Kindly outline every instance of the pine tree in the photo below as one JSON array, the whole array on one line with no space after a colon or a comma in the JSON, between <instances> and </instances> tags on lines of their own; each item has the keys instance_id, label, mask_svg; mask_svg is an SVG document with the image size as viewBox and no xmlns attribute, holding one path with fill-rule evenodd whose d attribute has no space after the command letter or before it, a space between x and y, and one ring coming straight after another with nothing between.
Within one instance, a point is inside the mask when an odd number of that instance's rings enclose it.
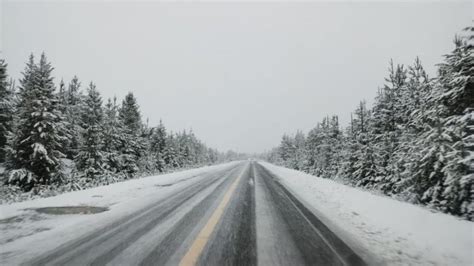
<instances>
[{"instance_id":1,"label":"pine tree","mask_svg":"<svg viewBox=\"0 0 474 266\"><path fill-rule=\"evenodd\" d=\"M296 164L294 160L296 156L296 146L293 138L285 134L282 138L279 150L280 157L281 157L286 167L295 168Z\"/></svg>"},{"instance_id":2,"label":"pine tree","mask_svg":"<svg viewBox=\"0 0 474 266\"><path fill-rule=\"evenodd\" d=\"M7 81L7 65L3 59L0 59L0 163L5 162L6 156L7 140L12 131L13 115L13 91L10 90L9 85Z\"/></svg>"},{"instance_id":3,"label":"pine tree","mask_svg":"<svg viewBox=\"0 0 474 266\"><path fill-rule=\"evenodd\" d=\"M165 151L167 144L166 142L167 138L166 128L165 127L161 120L159 124L153 131L152 137L150 145L151 145L151 152L154 154L155 158L155 163L156 167L159 171L163 171L165 167L166 163L165 159L164 158Z\"/></svg>"},{"instance_id":4,"label":"pine tree","mask_svg":"<svg viewBox=\"0 0 474 266\"><path fill-rule=\"evenodd\" d=\"M357 133L355 123L352 112L350 118L351 116L350 125L346 129L346 133L343 137L342 144L342 159L343 161L341 165L342 166L339 172L339 175L348 180L353 180L353 174L355 171L355 165L357 162L357 155L356 153L359 149L359 144L357 140Z\"/></svg>"},{"instance_id":5,"label":"pine tree","mask_svg":"<svg viewBox=\"0 0 474 266\"><path fill-rule=\"evenodd\" d=\"M127 129L129 133L137 135L139 134L142 127L141 117L137 101L133 94L134 93L129 92L126 96L122 103L119 113L120 118Z\"/></svg>"},{"instance_id":6,"label":"pine tree","mask_svg":"<svg viewBox=\"0 0 474 266\"><path fill-rule=\"evenodd\" d=\"M65 151L68 159L75 159L79 152L80 140L80 136L76 133L81 131L84 129L80 126L84 124L81 120L81 111L83 108L84 97L81 91L81 84L77 76L74 76L68 86L67 90L60 87L60 91L64 89L64 95L62 101L64 103L62 108L65 109L66 119L68 126L70 130L70 136Z\"/></svg>"},{"instance_id":7,"label":"pine tree","mask_svg":"<svg viewBox=\"0 0 474 266\"><path fill-rule=\"evenodd\" d=\"M63 79L62 78L59 84L59 88L58 93L57 93L60 106L60 111L65 114L67 112L67 108L68 104L67 101L66 86Z\"/></svg>"},{"instance_id":8,"label":"pine tree","mask_svg":"<svg viewBox=\"0 0 474 266\"><path fill-rule=\"evenodd\" d=\"M104 173L105 163L103 151L104 147L104 143L102 127L103 119L102 99L94 84L91 82L89 86L83 109L81 113L82 118L81 120L83 124L81 126L83 129L82 134L82 143L79 154L77 158L77 166L79 170L83 171L88 178L92 179L98 175Z\"/></svg>"},{"instance_id":9,"label":"pine tree","mask_svg":"<svg viewBox=\"0 0 474 266\"><path fill-rule=\"evenodd\" d=\"M178 159L178 153L179 147L174 133L172 132L168 135L167 140L167 144L164 150L164 153L163 158L166 164L167 168L177 168L181 167L181 166Z\"/></svg>"},{"instance_id":10,"label":"pine tree","mask_svg":"<svg viewBox=\"0 0 474 266\"><path fill-rule=\"evenodd\" d=\"M17 183L26 190L31 189L36 183L45 184L49 184L61 181L60 173L61 165L61 160L64 156L62 150L61 143L66 136L63 118L58 109L58 102L51 73L53 69L43 53L38 65L34 64L34 59L32 55L23 74L23 78L20 82L20 102L18 107L19 117L19 125L13 146L14 152L12 159L16 171L11 171L9 181L12 183Z\"/></svg>"},{"instance_id":11,"label":"pine tree","mask_svg":"<svg viewBox=\"0 0 474 266\"><path fill-rule=\"evenodd\" d=\"M474 47L469 41L468 37L460 37L455 39L455 48L452 53L445 56L445 62L440 65L439 83L440 87L438 96L436 102L443 104L439 113L444 119L443 130L442 134L449 137L451 144L450 148L446 153L446 165L443 171L446 177L443 185L444 189L442 193L442 197L445 201L440 204L443 209L447 212L463 216L470 219L474 219L473 187L474 181L474 153L472 140L474 137L472 133L474 122ZM468 28L472 38L473 34L473 28Z\"/></svg>"},{"instance_id":12,"label":"pine tree","mask_svg":"<svg viewBox=\"0 0 474 266\"><path fill-rule=\"evenodd\" d=\"M390 62L389 72L389 76L386 80L386 84L379 92L375 100L374 106L372 110L372 118L371 133L374 137L373 141L374 157L377 171L375 174L378 181L376 185L386 192L391 190L393 184L391 183L392 179L397 178L399 173L397 172L393 156L398 148L401 132L401 127L404 121L403 114L405 110L401 107L405 104L402 100L402 96L406 86L407 72L403 65L394 66L393 62Z\"/></svg>"},{"instance_id":13,"label":"pine tree","mask_svg":"<svg viewBox=\"0 0 474 266\"><path fill-rule=\"evenodd\" d=\"M306 152L306 139L304 134L302 131L298 130L294 138L294 143L296 151L294 157L295 155L294 161L295 169L299 170L303 170L305 166Z\"/></svg>"},{"instance_id":14,"label":"pine tree","mask_svg":"<svg viewBox=\"0 0 474 266\"><path fill-rule=\"evenodd\" d=\"M406 182L410 182L414 164L419 160L418 154L417 137L424 132L425 122L423 119L423 115L429 107L429 103L426 101L432 93L432 85L428 76L422 66L419 58L416 58L413 66L409 66L407 74L408 78L401 95L402 115L401 132L399 144L394 154L393 154L391 163L394 167L395 175L392 175L391 179L384 183L389 184L381 188L388 194L397 194L403 192L403 187L406 187Z\"/></svg>"},{"instance_id":15,"label":"pine tree","mask_svg":"<svg viewBox=\"0 0 474 266\"><path fill-rule=\"evenodd\" d=\"M117 100L114 96L113 100L109 98L105 106L103 124L103 147L104 155L106 159L106 167L108 171L113 172L117 172L123 168L121 161L120 151L125 145L124 143L126 138L124 128L118 116L118 109Z\"/></svg>"},{"instance_id":16,"label":"pine tree","mask_svg":"<svg viewBox=\"0 0 474 266\"><path fill-rule=\"evenodd\" d=\"M321 166L319 160L320 146L322 142L321 133L321 126L319 122L316 127L310 130L307 136L306 141L306 163L305 170L309 173L316 175L320 175L320 170Z\"/></svg>"},{"instance_id":17,"label":"pine tree","mask_svg":"<svg viewBox=\"0 0 474 266\"><path fill-rule=\"evenodd\" d=\"M453 52L445 57L445 63L440 65L439 77L431 82L433 89L425 98L427 104L417 111L416 121L421 121L424 126L422 133L418 136L414 146L410 151L412 159L411 174L404 184L407 191L413 191L415 196L414 200L453 214L460 215L473 220L472 189L473 180L472 167L472 154L469 150L469 141L472 137L472 132L469 128L469 123L472 123L472 109L474 96L473 83L473 59L472 48L465 39L455 39L456 47Z\"/></svg>"},{"instance_id":18,"label":"pine tree","mask_svg":"<svg viewBox=\"0 0 474 266\"><path fill-rule=\"evenodd\" d=\"M414 193L414 200L421 203L436 206L443 200L441 195L444 185L443 186L444 174L442 170L446 164L446 151L450 149L450 139L448 135L443 134L443 121L436 109L436 103L431 96L428 100L432 106L418 117L426 122L424 132L417 137L416 145L412 153L416 159L411 170L410 180L405 181L405 185L409 185L408 189Z\"/></svg>"},{"instance_id":19,"label":"pine tree","mask_svg":"<svg viewBox=\"0 0 474 266\"><path fill-rule=\"evenodd\" d=\"M122 170L126 172L130 176L131 176L140 170L139 165L139 160L144 154L145 148L143 140L140 136L142 127L141 117L138 104L132 92L126 95L119 110L119 118L124 128L125 132L122 143L121 156Z\"/></svg>"},{"instance_id":20,"label":"pine tree","mask_svg":"<svg viewBox=\"0 0 474 266\"><path fill-rule=\"evenodd\" d=\"M331 156L331 160L327 170L327 174L329 178L333 178L337 176L339 172L342 167L343 155L342 133L339 126L339 120L338 116L333 116L329 123L328 141L330 149Z\"/></svg>"},{"instance_id":21,"label":"pine tree","mask_svg":"<svg viewBox=\"0 0 474 266\"><path fill-rule=\"evenodd\" d=\"M138 166L141 172L146 174L150 174L154 173L158 170L155 159L155 154L151 151L151 147L152 137L154 129L149 127L149 122L148 117L146 124L142 127L140 136L139 136L143 150L141 155L139 158Z\"/></svg>"},{"instance_id":22,"label":"pine tree","mask_svg":"<svg viewBox=\"0 0 474 266\"><path fill-rule=\"evenodd\" d=\"M355 112L354 126L355 140L357 144L356 157L356 161L354 165L354 171L351 175L352 181L356 184L360 186L370 187L376 182L377 174L375 159L375 154L372 142L374 138L371 132L371 112L366 107L365 101L361 101Z\"/></svg>"}]
</instances>

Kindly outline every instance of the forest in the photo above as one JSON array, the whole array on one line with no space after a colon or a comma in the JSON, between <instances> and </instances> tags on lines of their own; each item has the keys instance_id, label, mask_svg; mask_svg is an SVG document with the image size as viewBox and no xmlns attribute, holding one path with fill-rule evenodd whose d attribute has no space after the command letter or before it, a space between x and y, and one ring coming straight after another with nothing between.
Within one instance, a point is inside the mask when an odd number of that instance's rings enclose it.
<instances>
[{"instance_id":1,"label":"forest","mask_svg":"<svg viewBox=\"0 0 474 266\"><path fill-rule=\"evenodd\" d=\"M91 82L84 87L76 76L67 85L62 79L57 87L52 76L53 67L44 53L37 62L34 55L30 56L17 86L13 79L9 79L5 60L0 60L0 160L2 183L0 198L4 201L17 201L36 196L47 196L62 192L78 190L112 183L128 179L181 169L213 164L239 158L243 155L230 151L223 153L208 147L193 134L192 130L177 132L168 131L162 122L152 127L143 121L137 99L130 91L121 102L116 97L104 100L95 84Z\"/></svg>"},{"instance_id":2,"label":"forest","mask_svg":"<svg viewBox=\"0 0 474 266\"><path fill-rule=\"evenodd\" d=\"M284 135L279 146L266 154L265 158L271 162L326 178L335 179L351 185L377 191L398 199L421 205L470 220L474 219L474 56L473 48L474 27L468 27L454 41L455 46L451 53L444 56L444 61L437 65L439 71L435 77L428 77L419 59L415 59L413 64L407 66L390 62L385 83L377 92L371 109L363 99L351 114L350 125L342 128L337 115L327 116L306 134L299 130L293 135Z\"/></svg>"}]
</instances>

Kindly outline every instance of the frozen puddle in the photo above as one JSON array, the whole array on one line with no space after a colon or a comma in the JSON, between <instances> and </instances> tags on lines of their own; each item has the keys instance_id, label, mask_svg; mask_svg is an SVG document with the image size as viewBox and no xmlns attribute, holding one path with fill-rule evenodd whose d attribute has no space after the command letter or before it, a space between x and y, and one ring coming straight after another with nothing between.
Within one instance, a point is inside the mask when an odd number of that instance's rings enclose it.
<instances>
[{"instance_id":1,"label":"frozen puddle","mask_svg":"<svg viewBox=\"0 0 474 266\"><path fill-rule=\"evenodd\" d=\"M36 208L32 209L39 213L57 215L81 214L93 214L103 212L109 210L107 207L85 206L61 206L59 207L50 207Z\"/></svg>"},{"instance_id":2,"label":"frozen puddle","mask_svg":"<svg viewBox=\"0 0 474 266\"><path fill-rule=\"evenodd\" d=\"M16 240L31 236L41 232L48 231L54 228L57 223L61 223L68 219L72 219L73 215L84 215L100 213L110 209L106 207L90 206L56 206L54 207L49 207L31 208L23 209L25 212L19 215L3 219L0 220L0 245L16 241Z\"/></svg>"}]
</instances>

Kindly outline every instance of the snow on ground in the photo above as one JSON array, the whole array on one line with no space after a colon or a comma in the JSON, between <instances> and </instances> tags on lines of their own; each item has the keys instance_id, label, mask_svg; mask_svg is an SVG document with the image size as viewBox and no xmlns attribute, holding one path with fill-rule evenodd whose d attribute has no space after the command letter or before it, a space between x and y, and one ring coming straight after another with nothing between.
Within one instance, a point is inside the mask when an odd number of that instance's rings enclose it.
<instances>
[{"instance_id":1,"label":"snow on ground","mask_svg":"<svg viewBox=\"0 0 474 266\"><path fill-rule=\"evenodd\" d=\"M262 162L260 163L277 176L282 183L317 214L325 224L335 232L368 262L375 265L385 264L394 265L474 265L474 250L473 245L474 233L474 223L441 213L437 213L422 207L399 201L338 183L334 181L317 177L294 170Z\"/></svg>"},{"instance_id":2,"label":"snow on ground","mask_svg":"<svg viewBox=\"0 0 474 266\"><path fill-rule=\"evenodd\" d=\"M166 197L188 185L203 178L205 173L222 170L240 162L232 162L214 166L210 166L173 173L131 180L79 191L71 192L47 198L42 198L16 203L0 205L0 264L7 265L15 264L19 259L31 258L37 255L46 246L52 249L82 234L92 231L114 220L127 215L154 202ZM31 208L50 207L56 206L90 206L107 207L111 210L96 214L88 215L73 214L69 215L50 215L38 213Z\"/></svg>"}]
</instances>

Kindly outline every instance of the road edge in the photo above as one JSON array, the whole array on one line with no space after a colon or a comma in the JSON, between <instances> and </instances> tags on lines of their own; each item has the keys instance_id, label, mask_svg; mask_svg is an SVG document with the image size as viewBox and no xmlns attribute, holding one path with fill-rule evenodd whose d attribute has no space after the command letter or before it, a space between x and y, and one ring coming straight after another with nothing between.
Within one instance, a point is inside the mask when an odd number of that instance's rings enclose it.
<instances>
[{"instance_id":1,"label":"road edge","mask_svg":"<svg viewBox=\"0 0 474 266\"><path fill-rule=\"evenodd\" d=\"M348 230L339 227L330 219L314 207L301 197L290 187L283 182L280 176L262 163L263 161L257 161L256 163L266 170L272 175L276 184L282 188L285 193L297 207L306 209L307 213L313 216L334 236L341 241L356 255L367 265L384 265L384 263L376 258L376 254L374 254L366 247L359 244L356 238L352 237ZM320 232L326 240L327 238L326 233ZM268 162L264 162L269 164ZM300 211L304 212L300 209Z\"/></svg>"}]
</instances>

